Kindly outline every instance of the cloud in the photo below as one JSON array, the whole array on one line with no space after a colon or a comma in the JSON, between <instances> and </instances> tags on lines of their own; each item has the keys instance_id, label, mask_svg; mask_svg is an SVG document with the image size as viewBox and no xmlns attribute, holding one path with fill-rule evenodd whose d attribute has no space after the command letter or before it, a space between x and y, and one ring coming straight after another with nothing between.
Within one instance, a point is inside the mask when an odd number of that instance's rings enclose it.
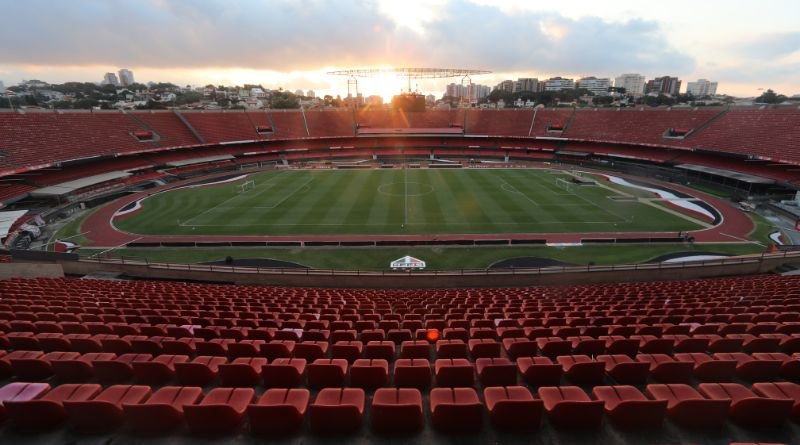
<instances>
[{"instance_id":1,"label":"cloud","mask_svg":"<svg viewBox=\"0 0 800 445\"><path fill-rule=\"evenodd\" d=\"M429 33L433 46L434 59L449 58L457 63L469 65L477 62L496 70L536 70L540 72L597 73L645 72L655 74L680 73L694 69L694 60L672 48L656 22L634 19L624 22L610 22L594 17L572 19L553 13L519 11L513 14L507 14L494 7L458 3L452 4L448 13L440 22L432 25L434 31Z\"/></svg>"},{"instance_id":2,"label":"cloud","mask_svg":"<svg viewBox=\"0 0 800 445\"><path fill-rule=\"evenodd\" d=\"M316 69L325 66L405 65L458 66L507 71L558 72L596 74L636 71L657 74L677 74L693 69L693 59L670 47L657 22L633 19L622 23L588 17L573 20L554 13L526 11L505 12L497 7L476 5L462 0L437 3L417 26L400 11L386 7L386 1L308 0L231 1L221 0L75 0L71 1L31 0L24 2L6 2L4 27L0 27L0 58L4 65L40 65L55 66L98 65L140 68L237 68L288 71Z\"/></svg>"},{"instance_id":3,"label":"cloud","mask_svg":"<svg viewBox=\"0 0 800 445\"><path fill-rule=\"evenodd\" d=\"M742 56L752 59L759 60L769 60L777 58L781 58L800 51L800 32L786 32L784 33L773 33L760 35L743 42L738 42L735 46L735 51Z\"/></svg>"}]
</instances>

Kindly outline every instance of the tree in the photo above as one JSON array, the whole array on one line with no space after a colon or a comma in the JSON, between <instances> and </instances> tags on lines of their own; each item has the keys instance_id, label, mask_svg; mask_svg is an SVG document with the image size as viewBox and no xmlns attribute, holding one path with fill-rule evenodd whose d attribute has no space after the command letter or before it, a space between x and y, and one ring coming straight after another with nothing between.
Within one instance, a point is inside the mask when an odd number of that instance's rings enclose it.
<instances>
[{"instance_id":1,"label":"tree","mask_svg":"<svg viewBox=\"0 0 800 445\"><path fill-rule=\"evenodd\" d=\"M769 89L756 99L755 98L755 102L759 103L774 104L783 102L787 99L785 95L775 93L772 89Z\"/></svg>"},{"instance_id":2,"label":"tree","mask_svg":"<svg viewBox=\"0 0 800 445\"><path fill-rule=\"evenodd\" d=\"M489 102L496 103L501 100L508 106L512 106L514 99L514 95L510 92L503 90L499 89L495 89L489 94L488 98Z\"/></svg>"},{"instance_id":3,"label":"tree","mask_svg":"<svg viewBox=\"0 0 800 445\"><path fill-rule=\"evenodd\" d=\"M202 100L202 94L197 92L188 92L177 95L175 102L175 105L184 105L197 102Z\"/></svg>"},{"instance_id":4,"label":"tree","mask_svg":"<svg viewBox=\"0 0 800 445\"><path fill-rule=\"evenodd\" d=\"M272 94L271 100L271 107L277 109L295 109L301 107L298 99L292 92L286 92L280 91Z\"/></svg>"},{"instance_id":5,"label":"tree","mask_svg":"<svg viewBox=\"0 0 800 445\"><path fill-rule=\"evenodd\" d=\"M592 98L592 103L597 106L606 106L611 104L614 100L614 98L610 96L596 96Z\"/></svg>"}]
</instances>

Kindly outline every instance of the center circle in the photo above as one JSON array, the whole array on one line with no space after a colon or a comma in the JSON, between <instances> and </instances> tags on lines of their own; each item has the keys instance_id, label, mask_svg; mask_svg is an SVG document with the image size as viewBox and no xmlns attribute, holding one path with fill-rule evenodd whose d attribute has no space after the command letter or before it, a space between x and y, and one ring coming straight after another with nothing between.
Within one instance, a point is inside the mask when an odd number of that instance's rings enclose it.
<instances>
[{"instance_id":1,"label":"center circle","mask_svg":"<svg viewBox=\"0 0 800 445\"><path fill-rule=\"evenodd\" d=\"M420 196L432 193L435 187L425 183L415 182L408 181L410 182L394 182L380 185L377 190L380 194L388 196L407 196L411 197Z\"/></svg>"}]
</instances>

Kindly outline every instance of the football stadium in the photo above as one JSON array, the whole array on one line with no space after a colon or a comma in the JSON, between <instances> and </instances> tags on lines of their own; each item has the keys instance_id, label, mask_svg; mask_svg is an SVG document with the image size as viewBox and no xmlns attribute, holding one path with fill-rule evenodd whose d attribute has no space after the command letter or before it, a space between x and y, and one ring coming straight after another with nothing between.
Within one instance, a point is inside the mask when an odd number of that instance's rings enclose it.
<instances>
[{"instance_id":1,"label":"football stadium","mask_svg":"<svg viewBox=\"0 0 800 445\"><path fill-rule=\"evenodd\" d=\"M411 87L413 80L455 77L468 92L484 70L431 68L357 69L328 72L347 77L348 94L358 78L398 73L409 85L388 104L362 103L352 94L338 105L223 107L208 98L194 106L130 106L62 109L20 104L28 89L7 89L0 119L0 443L245 444L257 443L564 444L800 444L800 102L648 105L617 96L609 107L576 102L502 106L467 100L431 102Z\"/></svg>"}]
</instances>

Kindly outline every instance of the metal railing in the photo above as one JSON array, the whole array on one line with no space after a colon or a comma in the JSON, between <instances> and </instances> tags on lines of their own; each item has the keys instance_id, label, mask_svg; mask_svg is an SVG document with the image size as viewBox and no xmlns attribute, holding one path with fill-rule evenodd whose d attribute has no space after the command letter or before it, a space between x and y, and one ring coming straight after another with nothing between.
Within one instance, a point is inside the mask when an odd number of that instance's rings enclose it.
<instances>
[{"instance_id":1,"label":"metal railing","mask_svg":"<svg viewBox=\"0 0 800 445\"><path fill-rule=\"evenodd\" d=\"M608 272L655 270L676 270L717 266L728 266L760 263L766 260L783 259L795 259L800 261L800 251L785 250L780 252L693 261L610 265L558 266L538 268L521 268L475 269L423 270L405 271L371 270L318 269L302 268L272 268L160 262L153 262L143 257L119 256L101 256L83 257L78 261L105 264L138 265L153 269L200 272L217 272L251 274L324 276L393 276L397 277L444 276L489 276L512 275L543 275L567 273Z\"/></svg>"}]
</instances>

